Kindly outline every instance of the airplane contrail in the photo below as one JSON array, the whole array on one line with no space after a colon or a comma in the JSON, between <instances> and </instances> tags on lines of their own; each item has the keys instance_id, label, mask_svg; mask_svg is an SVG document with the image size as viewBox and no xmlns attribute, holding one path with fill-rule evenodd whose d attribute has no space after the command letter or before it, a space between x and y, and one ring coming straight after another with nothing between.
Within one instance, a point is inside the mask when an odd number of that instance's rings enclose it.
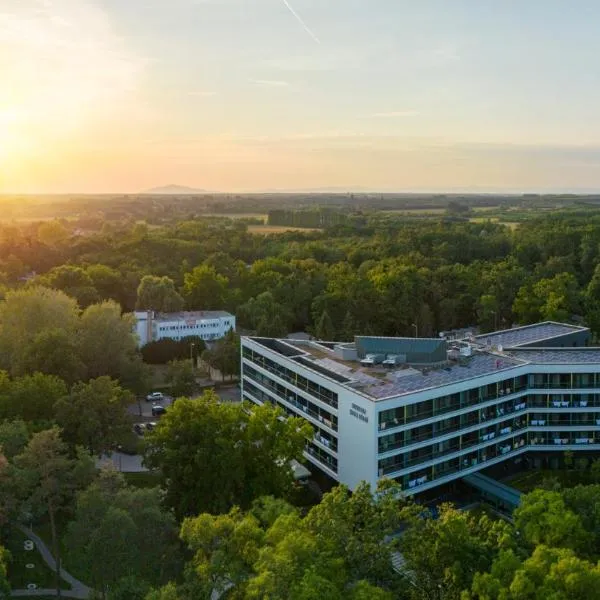
<instances>
[{"instance_id":1,"label":"airplane contrail","mask_svg":"<svg viewBox=\"0 0 600 600\"><path fill-rule=\"evenodd\" d=\"M307 25L300 16L289 3L288 0L282 0L283 3L303 28L310 36L313 40L319 44L321 43L319 39Z\"/></svg>"}]
</instances>

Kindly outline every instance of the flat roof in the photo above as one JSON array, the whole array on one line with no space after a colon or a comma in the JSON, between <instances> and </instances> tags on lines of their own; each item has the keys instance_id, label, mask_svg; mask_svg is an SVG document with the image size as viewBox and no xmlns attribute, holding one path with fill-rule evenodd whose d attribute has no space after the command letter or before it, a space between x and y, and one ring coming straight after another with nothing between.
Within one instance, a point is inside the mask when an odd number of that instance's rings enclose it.
<instances>
[{"instance_id":1,"label":"flat roof","mask_svg":"<svg viewBox=\"0 0 600 600\"><path fill-rule=\"evenodd\" d=\"M587 331L587 328L578 326L554 322L549 321L505 330L479 335L475 337L476 343L480 345L494 347L502 346L504 348L517 347L522 345L545 341L557 337L571 333Z\"/></svg>"},{"instance_id":2,"label":"flat roof","mask_svg":"<svg viewBox=\"0 0 600 600\"><path fill-rule=\"evenodd\" d=\"M381 365L364 366L358 361L348 361L340 359L333 350L317 342L310 342L256 338L248 338L275 352L346 387L376 400L403 395L460 382L524 365L525 361L509 355L478 351L469 357L462 357L459 363L449 361L442 366L431 366L417 369L404 364L389 369Z\"/></svg>"},{"instance_id":3,"label":"flat roof","mask_svg":"<svg viewBox=\"0 0 600 600\"><path fill-rule=\"evenodd\" d=\"M262 338L251 337L250 339L302 366L328 378L347 388L377 401L462 382L529 364L600 364L600 348L556 348L550 347L520 348L519 345L547 341L572 332L589 331L584 327L553 322L545 322L477 336L470 356L459 356L458 360L449 360L433 365L400 364L387 367L381 364L364 365L358 360L345 360L335 353L336 345L347 345L340 342L331 342ZM502 352L494 349L503 346ZM466 341L457 344L466 346Z\"/></svg>"},{"instance_id":4,"label":"flat roof","mask_svg":"<svg viewBox=\"0 0 600 600\"><path fill-rule=\"evenodd\" d=\"M376 386L369 386L362 390L377 400L457 383L526 364L524 361L507 356L483 352L472 356L464 360L462 364L453 364L443 368L420 371L402 377L402 371L396 372L401 377L396 377L395 381ZM397 374L392 372L392 378Z\"/></svg>"},{"instance_id":5,"label":"flat roof","mask_svg":"<svg viewBox=\"0 0 600 600\"><path fill-rule=\"evenodd\" d=\"M231 313L224 311L217 310L215 311L198 311L166 313L156 313L153 320L156 321L175 321L196 320L234 317Z\"/></svg>"},{"instance_id":6,"label":"flat roof","mask_svg":"<svg viewBox=\"0 0 600 600\"><path fill-rule=\"evenodd\" d=\"M586 348L524 348L512 349L507 353L516 358L529 362L539 364L600 364L600 347L588 347Z\"/></svg>"}]
</instances>

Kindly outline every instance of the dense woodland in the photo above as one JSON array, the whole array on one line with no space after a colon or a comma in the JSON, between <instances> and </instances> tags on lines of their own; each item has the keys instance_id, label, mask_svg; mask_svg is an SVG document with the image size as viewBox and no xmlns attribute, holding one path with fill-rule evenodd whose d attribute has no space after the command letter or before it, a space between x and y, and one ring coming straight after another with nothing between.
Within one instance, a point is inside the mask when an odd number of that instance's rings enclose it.
<instances>
[{"instance_id":1,"label":"dense woodland","mask_svg":"<svg viewBox=\"0 0 600 600\"><path fill-rule=\"evenodd\" d=\"M397 335L429 335L457 327L478 326L482 331L544 319L586 323L600 335L600 214L587 206L529 215L515 227L470 216L471 207L448 205L446 213L424 218L373 211L349 211L343 223L316 231L259 234L241 219L193 216L142 220L131 214L97 222L87 218L0 224L0 543L16 552L15 522L33 526L66 568L107 600L195 600L207 598L291 600L349 599L354 600L562 600L600 598L600 466L564 458L571 477L551 481L525 497L511 524L486 510L460 511L447 504L432 512L403 496L401 490L385 481L378 493L362 485L352 494L341 485L319 499L294 482L288 461L300 459L311 427L266 405L250 412L240 405L223 404L212 391L194 399L178 398L139 448L151 470L146 479L125 478L111 469L97 469L96 458L131 442L133 420L128 410L148 389L149 364L169 362L168 373L176 396L192 396L195 382L187 342L137 348L129 313L135 309L174 310L229 309L243 329L274 336L304 329L326 339L350 339L357 333ZM238 339L232 335L207 350L198 339L196 352L226 375L234 375L239 361ZM18 563L0 546L0 594L15 580ZM58 585L51 572L48 587Z\"/></svg>"},{"instance_id":2,"label":"dense woodland","mask_svg":"<svg viewBox=\"0 0 600 600\"><path fill-rule=\"evenodd\" d=\"M82 308L107 299L117 301L126 313L138 306L157 310L192 309L228 309L236 314L241 327L275 336L302 329L323 337L350 340L354 334L413 335L413 322L423 336L454 328L478 325L483 331L543 319L584 321L598 334L600 327L600 271L596 269L600 258L600 214L587 209L545 214L525 221L515 229L491 221L471 222L467 219L440 218L411 221L385 213L352 216L347 223L319 231L256 235L240 220L221 218L187 220L156 226L140 223L106 222L100 231L73 229L58 221L0 227L0 273L6 287L36 284L58 289L76 299ZM160 279L142 283L145 276Z\"/></svg>"}]
</instances>

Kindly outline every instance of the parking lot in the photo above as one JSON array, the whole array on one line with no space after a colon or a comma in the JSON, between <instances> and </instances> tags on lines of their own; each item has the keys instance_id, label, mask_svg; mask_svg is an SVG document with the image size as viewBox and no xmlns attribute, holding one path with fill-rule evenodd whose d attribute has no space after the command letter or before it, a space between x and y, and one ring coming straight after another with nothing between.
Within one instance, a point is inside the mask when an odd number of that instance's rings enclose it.
<instances>
[{"instance_id":1,"label":"parking lot","mask_svg":"<svg viewBox=\"0 0 600 600\"><path fill-rule=\"evenodd\" d=\"M155 402L142 399L130 405L128 411L131 415L137 418L140 422L155 421L161 417L152 415L152 406L157 404L167 408L173 403L173 397L164 395L162 400ZM241 392L238 385L232 385L215 390L223 403L240 402L241 398ZM201 394L194 397L199 398Z\"/></svg>"}]
</instances>

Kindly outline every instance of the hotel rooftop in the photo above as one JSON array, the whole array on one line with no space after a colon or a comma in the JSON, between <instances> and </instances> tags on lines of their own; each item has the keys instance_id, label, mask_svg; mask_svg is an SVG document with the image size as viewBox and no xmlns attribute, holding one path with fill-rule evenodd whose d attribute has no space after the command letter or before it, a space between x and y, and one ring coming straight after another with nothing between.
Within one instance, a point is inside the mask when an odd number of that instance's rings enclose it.
<instances>
[{"instance_id":1,"label":"hotel rooftop","mask_svg":"<svg viewBox=\"0 0 600 600\"><path fill-rule=\"evenodd\" d=\"M451 340L444 338L399 338L367 336L358 336L350 343L325 342L305 340L278 340L253 337L253 341L309 369L375 401L391 398L474 379L501 371L508 371L529 364L583 364L600 363L600 348L585 348L589 338L589 328L553 322L545 322L477 336L469 335L461 339Z\"/></svg>"}]
</instances>

